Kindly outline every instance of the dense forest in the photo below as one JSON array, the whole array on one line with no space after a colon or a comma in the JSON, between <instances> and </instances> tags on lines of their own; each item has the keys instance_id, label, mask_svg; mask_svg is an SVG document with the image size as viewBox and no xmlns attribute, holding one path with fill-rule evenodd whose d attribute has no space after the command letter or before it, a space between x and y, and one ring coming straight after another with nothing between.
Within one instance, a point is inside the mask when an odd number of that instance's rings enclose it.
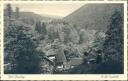
<instances>
[{"instance_id":1,"label":"dense forest","mask_svg":"<svg viewBox=\"0 0 128 81\"><path fill-rule=\"evenodd\" d=\"M87 29L85 24L85 28L83 27L77 27L79 26L63 19L59 19L44 17L42 17L36 14L29 12L23 12L19 10L21 9L17 7L14 9L12 9L11 4L7 4L4 10L4 72L8 74L99 74L110 74L123 73L123 19L123 9L119 9L114 11L109 19L109 25L108 23L106 27L107 27L106 31L91 29ZM28 15L25 14L30 14Z\"/></svg>"}]
</instances>

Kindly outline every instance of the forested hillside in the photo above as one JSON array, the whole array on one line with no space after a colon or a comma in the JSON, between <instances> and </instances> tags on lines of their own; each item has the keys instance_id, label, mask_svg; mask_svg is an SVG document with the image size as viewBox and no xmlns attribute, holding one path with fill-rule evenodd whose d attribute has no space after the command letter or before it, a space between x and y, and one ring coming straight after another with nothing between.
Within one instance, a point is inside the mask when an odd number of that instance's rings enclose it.
<instances>
[{"instance_id":1,"label":"forested hillside","mask_svg":"<svg viewBox=\"0 0 128 81\"><path fill-rule=\"evenodd\" d=\"M124 7L123 6L122 4L116 4L118 5L114 4L87 4L83 6L69 15L65 17L64 16L64 20L68 21L76 25L80 28L85 28L93 30L100 30L105 31L107 30L107 26L110 22L110 18L115 11L116 10L120 10Z\"/></svg>"},{"instance_id":2,"label":"forested hillside","mask_svg":"<svg viewBox=\"0 0 128 81\"><path fill-rule=\"evenodd\" d=\"M12 9L11 4L7 4L4 12L4 65L5 69L4 72L10 74L16 74L14 73L21 74L71 74L93 74L98 73L102 74L107 73L123 73L123 10L122 5L112 5L104 4L106 5L98 4L92 6L89 4L82 7L73 13L63 19L57 19L49 17L44 17L36 14L32 12L23 12L19 10L21 9L17 7L14 9Z\"/></svg>"}]
</instances>

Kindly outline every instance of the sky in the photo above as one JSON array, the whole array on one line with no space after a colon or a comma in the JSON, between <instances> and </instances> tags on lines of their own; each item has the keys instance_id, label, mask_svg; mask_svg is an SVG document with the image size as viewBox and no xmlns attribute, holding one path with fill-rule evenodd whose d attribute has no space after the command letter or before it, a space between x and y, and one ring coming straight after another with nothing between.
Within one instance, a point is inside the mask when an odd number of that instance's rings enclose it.
<instances>
[{"instance_id":1,"label":"sky","mask_svg":"<svg viewBox=\"0 0 128 81\"><path fill-rule=\"evenodd\" d=\"M64 17L68 15L79 8L85 4L83 3L53 3L55 4L51 3L41 3L43 4L39 3L34 3L36 4L32 3L31 4L27 4L23 3L25 4L21 3L20 4L18 3L16 4L11 4L13 9L16 7L19 7L20 9L20 11L31 12L33 12L37 14L49 16L55 16Z\"/></svg>"}]
</instances>

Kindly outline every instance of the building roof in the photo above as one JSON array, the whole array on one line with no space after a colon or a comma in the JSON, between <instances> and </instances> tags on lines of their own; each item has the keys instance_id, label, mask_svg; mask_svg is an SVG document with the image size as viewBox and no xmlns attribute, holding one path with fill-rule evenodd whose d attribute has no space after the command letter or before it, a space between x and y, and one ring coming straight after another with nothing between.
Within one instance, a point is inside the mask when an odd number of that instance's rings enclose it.
<instances>
[{"instance_id":1,"label":"building roof","mask_svg":"<svg viewBox=\"0 0 128 81\"><path fill-rule=\"evenodd\" d=\"M52 65L54 65L54 62L47 57L44 57L44 59L50 63Z\"/></svg>"},{"instance_id":2,"label":"building roof","mask_svg":"<svg viewBox=\"0 0 128 81\"><path fill-rule=\"evenodd\" d=\"M56 54L54 50L53 52L53 49L51 49L46 52L46 56L54 56Z\"/></svg>"},{"instance_id":3,"label":"building roof","mask_svg":"<svg viewBox=\"0 0 128 81\"><path fill-rule=\"evenodd\" d=\"M79 65L83 63L83 59L81 58L74 58L70 60L69 63L70 66L74 66Z\"/></svg>"}]
</instances>

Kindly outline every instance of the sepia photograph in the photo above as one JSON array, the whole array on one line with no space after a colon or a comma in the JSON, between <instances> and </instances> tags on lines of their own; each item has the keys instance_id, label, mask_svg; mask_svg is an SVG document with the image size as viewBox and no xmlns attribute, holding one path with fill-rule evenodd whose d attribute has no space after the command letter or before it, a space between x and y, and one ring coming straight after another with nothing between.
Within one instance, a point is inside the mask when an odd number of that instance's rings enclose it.
<instances>
[{"instance_id":1,"label":"sepia photograph","mask_svg":"<svg viewBox=\"0 0 128 81\"><path fill-rule=\"evenodd\" d=\"M28 75L35 74L47 75L51 74L56 76L57 75L70 75L75 74L79 75L84 74L83 76L89 74L94 74L94 75L98 74L102 75L103 74L119 74L124 75L126 67L124 62L126 58L125 51L126 51L125 46L126 42L125 38L124 13L125 15L124 8L124 3L91 3L79 2L69 3L65 2L65 3L61 2L51 3L20 3L16 3L4 3L3 6L3 64L3 74L19 74L23 75L30 74Z\"/></svg>"},{"instance_id":2,"label":"sepia photograph","mask_svg":"<svg viewBox=\"0 0 128 81\"><path fill-rule=\"evenodd\" d=\"M123 4L81 4L76 3L71 5L69 4L6 4L4 8L4 73L11 74L37 74L35 73L44 74L100 74L123 74L123 17Z\"/></svg>"}]
</instances>

